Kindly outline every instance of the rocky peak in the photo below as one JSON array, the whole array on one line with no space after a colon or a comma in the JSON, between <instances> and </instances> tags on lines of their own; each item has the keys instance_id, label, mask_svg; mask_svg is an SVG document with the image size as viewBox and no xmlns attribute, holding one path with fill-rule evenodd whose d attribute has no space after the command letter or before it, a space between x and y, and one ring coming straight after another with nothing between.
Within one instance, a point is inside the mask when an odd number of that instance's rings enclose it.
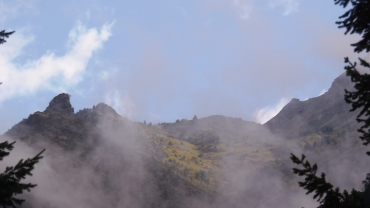
<instances>
[{"instance_id":1,"label":"rocky peak","mask_svg":"<svg viewBox=\"0 0 370 208\"><path fill-rule=\"evenodd\" d=\"M91 108L86 108L82 110L80 110L75 114L77 118L94 123L98 122L100 118L104 117L107 118L116 118L121 116L111 107L104 103L99 103L98 105L94 106Z\"/></svg>"},{"instance_id":2,"label":"rocky peak","mask_svg":"<svg viewBox=\"0 0 370 208\"><path fill-rule=\"evenodd\" d=\"M349 77L344 73L341 74L341 75L334 80L329 90L327 91L337 91L341 93L342 94L344 94L344 89L350 90L350 91L354 89L353 87L354 85L351 81L350 77Z\"/></svg>"},{"instance_id":3,"label":"rocky peak","mask_svg":"<svg viewBox=\"0 0 370 208\"><path fill-rule=\"evenodd\" d=\"M51 112L59 113L63 115L73 115L74 113L74 107L73 109L70 103L70 95L65 93L62 93L53 98L50 102L49 105L44 112L47 113L53 113Z\"/></svg>"},{"instance_id":4,"label":"rocky peak","mask_svg":"<svg viewBox=\"0 0 370 208\"><path fill-rule=\"evenodd\" d=\"M292 103L299 103L301 101L299 100L300 99L294 98L289 102Z\"/></svg>"},{"instance_id":5,"label":"rocky peak","mask_svg":"<svg viewBox=\"0 0 370 208\"><path fill-rule=\"evenodd\" d=\"M99 113L101 113L107 115L118 116L118 115L115 110L111 107L104 103L99 103L99 105L98 103L94 109L93 107L93 111Z\"/></svg>"},{"instance_id":6,"label":"rocky peak","mask_svg":"<svg viewBox=\"0 0 370 208\"><path fill-rule=\"evenodd\" d=\"M293 99L273 118L263 125L267 127L274 133L279 134L288 138L297 138L306 135L311 132L317 132L321 129L326 127L335 128L340 128L345 129L349 132L356 132L357 124L355 117L356 117L356 113L350 112L351 106L346 103L344 99L344 88L351 91L353 88L353 84L348 76L344 73L334 80L329 90L325 93L319 96L304 101L300 101L297 99Z\"/></svg>"}]
</instances>

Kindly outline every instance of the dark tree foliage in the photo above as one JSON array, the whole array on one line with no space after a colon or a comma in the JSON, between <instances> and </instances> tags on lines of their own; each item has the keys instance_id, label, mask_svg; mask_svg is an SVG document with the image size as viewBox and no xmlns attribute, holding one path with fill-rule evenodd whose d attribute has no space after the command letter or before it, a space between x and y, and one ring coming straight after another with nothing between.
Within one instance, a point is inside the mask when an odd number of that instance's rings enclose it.
<instances>
[{"instance_id":1,"label":"dark tree foliage","mask_svg":"<svg viewBox=\"0 0 370 208\"><path fill-rule=\"evenodd\" d=\"M370 133L369 129L370 123L370 75L366 73L362 74L356 69L357 63L350 62L348 58L345 58L345 63L349 65L345 66L347 76L351 77L352 82L356 85L354 87L356 91L353 92L345 91L345 98L346 102L352 105L352 111L363 108L357 117L357 121L365 124L358 130L363 135L359 137L364 141L364 145L368 145L370 142ZM339 28L346 28L346 35L349 31L351 34L356 33L362 35L362 40L351 45L355 47L355 52L370 51L370 0L335 0L335 3L345 7L350 4L354 7L340 17L344 21L338 21ZM370 69L370 65L364 59L359 59L361 67L362 66Z\"/></svg>"},{"instance_id":2,"label":"dark tree foliage","mask_svg":"<svg viewBox=\"0 0 370 208\"><path fill-rule=\"evenodd\" d=\"M5 38L7 38L16 31L7 32L4 30L2 31L0 31L0 44L2 44L6 42Z\"/></svg>"},{"instance_id":3,"label":"dark tree foliage","mask_svg":"<svg viewBox=\"0 0 370 208\"><path fill-rule=\"evenodd\" d=\"M357 34L362 35L362 39L358 42L350 45L355 47L355 52L360 52L364 50L369 53L370 49L370 31L369 27L370 19L370 0L334 0L336 4L344 7L344 8L351 4L352 8L346 12L341 16L339 18L344 20L335 22L339 25L339 28L345 28L346 30L345 34L352 34L356 33Z\"/></svg>"},{"instance_id":4,"label":"dark tree foliage","mask_svg":"<svg viewBox=\"0 0 370 208\"><path fill-rule=\"evenodd\" d=\"M357 191L353 189L350 194L345 190L342 192L340 192L339 188L335 188L332 184L326 181L326 177L325 173L321 173L321 177L316 175L318 166L316 164L312 165L305 159L305 155L302 155L301 159L292 154L291 155L291 159L295 164L303 166L303 169L294 168L293 170L294 174L305 177L305 182L299 182L300 186L307 190L306 194L314 193L314 197L320 204L319 208L370 208L370 205L365 205L361 192Z\"/></svg>"},{"instance_id":5,"label":"dark tree foliage","mask_svg":"<svg viewBox=\"0 0 370 208\"><path fill-rule=\"evenodd\" d=\"M36 186L36 184L26 183L21 183L22 180L26 178L26 176L32 176L32 170L34 169L34 165L39 162L39 160L43 158L41 155L45 150L44 150L32 158L29 158L25 160L21 159L15 166L7 167L3 173L0 173L0 208L14 207L21 205L25 200L23 199L15 198L15 196L21 194L25 191L29 191ZM11 143L5 142L0 143L0 161L2 161L4 157L8 156L10 152L13 148L15 142ZM9 38L8 37L15 32L6 32L4 30L0 32L0 44L6 43L5 38ZM2 84L0 81L0 85Z\"/></svg>"},{"instance_id":6,"label":"dark tree foliage","mask_svg":"<svg viewBox=\"0 0 370 208\"><path fill-rule=\"evenodd\" d=\"M21 180L25 179L27 175L28 176L32 176L32 170L34 169L34 165L39 162L40 158L44 158L40 155L44 152L44 150L32 158L29 158L25 160L20 160L15 166L7 167L5 171L0 174L0 208L11 207L15 207L22 204L26 200L16 198L13 196L21 194L25 191L30 191L30 189L36 187L36 184L27 183L21 183ZM4 157L8 156L10 151L13 149L14 142L12 143L4 142L0 144L0 161L2 161Z\"/></svg>"},{"instance_id":7,"label":"dark tree foliage","mask_svg":"<svg viewBox=\"0 0 370 208\"><path fill-rule=\"evenodd\" d=\"M363 182L362 180L363 187L364 185L363 191L370 190L370 174L369 172L366 176L366 178Z\"/></svg>"},{"instance_id":8,"label":"dark tree foliage","mask_svg":"<svg viewBox=\"0 0 370 208\"><path fill-rule=\"evenodd\" d=\"M362 75L356 68L358 63L351 63L347 57L345 61L348 65L345 67L347 75L351 77L352 82L355 84L354 87L356 91L353 92L345 91L345 98L346 102L352 105L352 111L363 108L360 112L357 117L357 121L365 124L358 130L361 134L360 139L364 141L363 145L368 145L370 142L370 133L369 129L370 123L370 75L366 73ZM360 65L366 68L370 69L370 65L364 59L360 59ZM367 154L370 154L368 151Z\"/></svg>"},{"instance_id":9,"label":"dark tree foliage","mask_svg":"<svg viewBox=\"0 0 370 208\"><path fill-rule=\"evenodd\" d=\"M325 175L323 172L320 177L316 175L317 169L316 163L312 167L303 154L301 159L292 154L291 158L294 163L303 167L302 169L294 168L293 171L297 175L305 177L305 182L299 182L300 186L307 190L307 194L314 193L314 197L320 204L319 208L347 208L370 207L369 200L366 200L370 191L370 174L367 175L366 180L363 181L364 188L364 192L360 192L353 189L350 194L346 191L340 192L339 188L334 188L332 184L326 181ZM357 121L365 124L358 129L361 134L360 139L364 141L364 145L368 145L370 141L370 75L366 73L361 73L356 69L357 63L350 62L348 58L345 58L346 68L345 66L346 73L354 84L355 91L351 92L345 90L345 101L353 106L350 111L361 110L357 117ZM355 48L354 51L358 53L363 51L370 52L370 0L334 0L335 4L345 7L351 4L352 8L339 17L342 20L336 22L340 28L346 28L345 34L357 34L362 35L362 39L358 42L350 45ZM359 62L362 67L370 69L370 64L360 58ZM370 155L369 151L367 154Z\"/></svg>"}]
</instances>

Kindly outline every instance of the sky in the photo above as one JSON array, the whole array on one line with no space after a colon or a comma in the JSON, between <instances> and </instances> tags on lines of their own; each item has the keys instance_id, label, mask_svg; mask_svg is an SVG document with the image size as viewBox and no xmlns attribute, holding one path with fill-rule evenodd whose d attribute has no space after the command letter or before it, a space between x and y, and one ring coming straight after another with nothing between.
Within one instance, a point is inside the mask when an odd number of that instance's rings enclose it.
<instances>
[{"instance_id":1,"label":"sky","mask_svg":"<svg viewBox=\"0 0 370 208\"><path fill-rule=\"evenodd\" d=\"M170 1L166 0L148 1L139 0L111 1L85 0L76 1L0 0L0 29L17 31L0 48L0 99L0 134L36 111L44 111L53 97L61 93L69 93L75 111L104 102L111 106L121 115L135 121L157 122L173 122L178 119L192 119L195 114L198 118L214 115L224 115L262 123L266 122L294 97L303 100L318 96L328 90L333 80L344 72L344 57L358 58L350 45L360 38L353 35L344 35L345 30L337 28L335 22L345 10L329 0L191 0Z\"/></svg>"}]
</instances>

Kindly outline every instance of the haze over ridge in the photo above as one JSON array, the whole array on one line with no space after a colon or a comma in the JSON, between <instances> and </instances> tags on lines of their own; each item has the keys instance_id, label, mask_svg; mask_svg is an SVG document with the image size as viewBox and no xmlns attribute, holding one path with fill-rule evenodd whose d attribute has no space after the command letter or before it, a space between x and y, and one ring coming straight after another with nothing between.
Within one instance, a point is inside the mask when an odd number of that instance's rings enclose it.
<instances>
[{"instance_id":1,"label":"haze over ridge","mask_svg":"<svg viewBox=\"0 0 370 208\"><path fill-rule=\"evenodd\" d=\"M342 97L343 89L350 87L348 77L341 75L333 83L331 88L324 95L304 101L293 100L274 118L264 125L225 116L213 116L191 120L180 119L174 123L163 123L156 125L148 123L132 122L116 113L114 109L105 104L101 103L90 109L84 109L74 113L69 94L60 94L54 98L44 112L36 112L16 125L3 136L17 140L21 147L16 154L20 156L33 151L29 146L36 148L47 148L46 158L31 180L39 184L38 188L27 196L28 206L45 207L52 205L58 207L71 206L76 203L81 207L99 207L106 203L113 207L169 207L173 206L184 207L220 207L231 206L238 207L253 206L264 200L266 195L271 195L285 186L291 176L291 165L288 159L290 152L303 152L315 161L323 154L333 155L348 145L349 138L355 135L356 126L350 125L353 113L342 109L344 101ZM306 196L296 185L284 193L261 206L270 207L302 206L313 203L310 196ZM362 163L361 167L367 167L367 162L358 159L364 155L363 148L358 145L355 152L351 151L340 163L332 162L329 170L346 169L356 161ZM333 179L342 187L353 187L362 184L355 178L362 178L367 170L358 169L351 173L362 177L355 177L346 173ZM60 199L39 197L48 193L53 193L60 183L65 183L61 190ZM291 120L296 121L296 116L300 116L301 125L298 132L292 132L289 125L283 126ZM320 126L310 126L311 119L321 121ZM76 198L70 190L75 190L82 195ZM280 128L277 136L270 133L269 127L273 132ZM42 183L44 177L55 183ZM274 122L283 125L275 126L269 123ZM293 196L294 200L285 200L289 196ZM305 113L313 116L307 118ZM64 202L64 198L72 199ZM318 109L317 104L323 106ZM345 177L345 181L338 180ZM95 196L93 200L88 196Z\"/></svg>"}]
</instances>

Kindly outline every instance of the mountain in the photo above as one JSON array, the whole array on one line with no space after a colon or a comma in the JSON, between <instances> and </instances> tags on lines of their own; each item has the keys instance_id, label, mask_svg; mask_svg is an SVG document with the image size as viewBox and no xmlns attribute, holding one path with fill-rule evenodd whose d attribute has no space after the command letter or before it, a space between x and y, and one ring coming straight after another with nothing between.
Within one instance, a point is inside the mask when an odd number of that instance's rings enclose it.
<instances>
[{"instance_id":1,"label":"mountain","mask_svg":"<svg viewBox=\"0 0 370 208\"><path fill-rule=\"evenodd\" d=\"M350 112L351 106L345 102L344 97L345 89L349 90L353 90L353 85L349 77L347 77L344 73L337 78L336 78L327 92L320 96L303 101L299 101L298 99L293 99L273 118L264 124L273 133L288 138L297 138L315 133L330 133L336 130L340 131L341 130L356 137L356 130L360 127L356 120L357 112Z\"/></svg>"},{"instance_id":2,"label":"mountain","mask_svg":"<svg viewBox=\"0 0 370 208\"><path fill-rule=\"evenodd\" d=\"M7 136L25 141L29 143L35 143L39 141L55 143L56 145L66 149L72 149L84 143L84 139L88 137L89 124L84 122L76 117L73 109L69 101L71 96L63 93L53 98L44 112L36 112L32 114L26 119L24 119L19 123L15 125L4 134Z\"/></svg>"},{"instance_id":3,"label":"mountain","mask_svg":"<svg viewBox=\"0 0 370 208\"><path fill-rule=\"evenodd\" d=\"M159 207L176 205L178 207L184 206L189 202L188 198L204 199L202 203L221 200L225 206L232 202L224 199L230 192L215 196L222 190L231 190L229 176L232 172L241 175L254 172L275 161L272 151L279 143L273 140L273 135L261 125L253 122L245 121L239 118L231 118L223 116L212 116L195 120L183 120L173 123L155 125L132 122L116 113L114 109L103 103L75 112L70 102L70 95L62 93L51 100L45 111L34 113L11 128L3 135L16 140L20 140L31 146L46 148L49 153L46 157L55 158L64 155L67 167L59 166L54 168L60 173L77 167L98 170L94 174L101 175L97 181L104 181L107 175L126 175L128 179L128 184L133 183L130 187L142 187L133 193L123 193L139 199L131 203L141 207L146 204L150 207ZM121 189L112 181L108 180L102 189ZM117 167L109 164L113 157L121 161ZM131 176L130 172L135 170L144 173ZM69 155L74 155L73 159L69 159Z\"/></svg>"},{"instance_id":4,"label":"mountain","mask_svg":"<svg viewBox=\"0 0 370 208\"><path fill-rule=\"evenodd\" d=\"M303 101L294 98L273 118L263 125L235 118L218 115L192 120L182 119L172 123L163 123L155 125L131 121L121 116L111 107L103 103L75 112L70 102L70 95L63 93L53 98L43 112L36 112L12 127L3 136L22 141L32 147L40 147L48 149L46 157L51 159L51 170L55 170L55 180L71 178L70 182L62 180L70 190L79 187L98 200L89 207L123 207L237 207L254 206L258 202L264 200L264 196L276 192L280 186L276 181L287 183L292 180L291 163L288 158L291 151L299 149L307 155L314 155L318 160L323 149L335 149L350 136L357 136L356 112L349 112L350 106L344 102L344 89L353 89L351 81L343 74L333 81L330 89L323 95ZM50 202L46 202L36 196L30 198L30 207L49 207ZM55 186L39 187L49 193L57 190ZM65 191L65 198L71 198L69 191ZM89 204L93 199L89 198L83 204ZM64 207L71 207L71 204L63 204ZM87 172L89 176L82 180Z\"/></svg>"},{"instance_id":5,"label":"mountain","mask_svg":"<svg viewBox=\"0 0 370 208\"><path fill-rule=\"evenodd\" d=\"M46 157L60 165L52 167L61 177L74 178L78 181L81 176L77 176L81 170L88 171L95 175L94 181L101 183L98 187L104 192L96 191L99 195L107 195L107 201L116 201L121 185L117 185L117 177L123 177L126 185L134 190L121 194L130 196L130 206L139 207L161 207L166 206L171 207L175 205L181 207L183 203L182 196L190 196L209 197L203 187L194 185L168 168L162 161L168 155L159 144L159 138L151 137L154 133L150 128L122 117L112 108L102 102L90 109L84 109L74 113L68 94L62 93L52 99L45 111L34 113L11 128L3 136L22 141L31 146L46 148ZM25 205L32 207L48 207L47 202L41 202L31 197L31 204ZM139 171L143 174L132 175L131 171ZM114 160L118 160L118 164L110 164ZM135 191L136 185L141 188ZM63 157L62 161L56 158ZM83 186L89 186L89 184L83 184ZM96 204L94 206L101 206Z\"/></svg>"}]
</instances>

